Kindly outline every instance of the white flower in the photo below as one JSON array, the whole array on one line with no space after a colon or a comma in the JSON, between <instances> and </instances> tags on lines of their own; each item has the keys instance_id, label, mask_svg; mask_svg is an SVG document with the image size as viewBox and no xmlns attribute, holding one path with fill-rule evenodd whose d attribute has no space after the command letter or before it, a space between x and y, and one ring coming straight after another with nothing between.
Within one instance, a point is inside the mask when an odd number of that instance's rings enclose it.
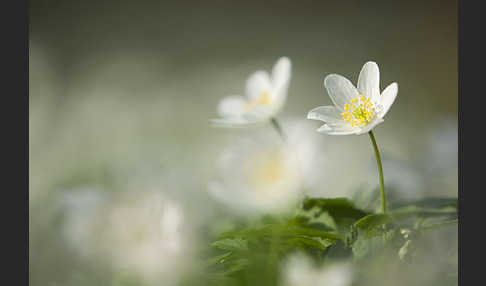
<instances>
[{"instance_id":1,"label":"white flower","mask_svg":"<svg viewBox=\"0 0 486 286\"><path fill-rule=\"evenodd\" d=\"M271 76L268 72L261 70L257 71L247 78L245 93L246 97L235 95L229 96L221 100L218 106L218 114L222 117L211 121L217 126L236 126L259 122L266 120L276 115L282 108L285 103L291 74L291 63L290 59L286 57L282 57L277 61L272 70Z\"/></svg>"},{"instance_id":2,"label":"white flower","mask_svg":"<svg viewBox=\"0 0 486 286\"><path fill-rule=\"evenodd\" d=\"M351 286L353 275L351 265L345 262L336 262L332 264L321 267L315 266L309 257L302 253L297 253L290 256L283 265L281 286L305 286L309 285L324 286Z\"/></svg>"},{"instance_id":3,"label":"white flower","mask_svg":"<svg viewBox=\"0 0 486 286\"><path fill-rule=\"evenodd\" d=\"M182 210L175 202L161 198L157 195L146 196L132 198L133 201L117 205L111 208L107 214L107 223L102 233L108 243L106 246L108 253L112 256L119 266L131 268L148 276L156 275L164 272L169 273L174 270L171 265L182 255L183 245L183 234L181 230L183 219Z\"/></svg>"},{"instance_id":4,"label":"white flower","mask_svg":"<svg viewBox=\"0 0 486 286\"><path fill-rule=\"evenodd\" d=\"M309 112L307 118L314 120L320 120L326 123L316 131L330 135L345 135L354 134L358 135L366 133L385 120L383 118L389 110L397 95L398 89L397 83L392 83L380 93L379 70L376 62L367 62L363 67L359 75L357 88L347 79L341 75L333 74L328 75L324 80L324 85L334 105L317 107Z\"/></svg>"},{"instance_id":5,"label":"white flower","mask_svg":"<svg viewBox=\"0 0 486 286\"><path fill-rule=\"evenodd\" d=\"M189 230L185 226L189 223L184 219L183 211L177 202L169 199L159 193L151 192L127 192L118 198L112 197L93 203L80 205L85 211L78 210L70 216L64 229L67 239L80 254L91 259L95 257L119 270L123 269L137 274L147 282L164 281L164 285L176 285L183 273L190 265L187 261L192 254Z\"/></svg>"},{"instance_id":6,"label":"white flower","mask_svg":"<svg viewBox=\"0 0 486 286\"><path fill-rule=\"evenodd\" d=\"M228 206L234 211L255 214L265 212L275 212L284 211L298 200L301 193L303 184L302 165L296 149L287 144L282 143L278 138L258 134L251 138L243 137L238 144L233 144L223 151L219 163L219 177L209 184L209 190L211 195Z\"/></svg>"}]
</instances>

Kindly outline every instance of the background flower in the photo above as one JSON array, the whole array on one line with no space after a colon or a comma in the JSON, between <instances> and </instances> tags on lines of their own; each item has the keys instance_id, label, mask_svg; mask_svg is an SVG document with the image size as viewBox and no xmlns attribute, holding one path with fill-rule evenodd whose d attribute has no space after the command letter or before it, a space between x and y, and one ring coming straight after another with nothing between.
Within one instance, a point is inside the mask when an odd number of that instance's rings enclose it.
<instances>
[{"instance_id":1,"label":"background flower","mask_svg":"<svg viewBox=\"0 0 486 286\"><path fill-rule=\"evenodd\" d=\"M284 210L296 203L298 198L302 195L303 180L300 160L297 152L293 147L284 143L277 136L267 136L261 133L249 138L240 138L236 144L232 144L222 151L219 162L219 173L218 178L211 182L209 186L210 193L217 199L228 205L235 211L252 213L271 212L276 212Z\"/></svg>"},{"instance_id":2,"label":"background flower","mask_svg":"<svg viewBox=\"0 0 486 286\"><path fill-rule=\"evenodd\" d=\"M266 120L276 115L282 108L285 103L287 96L287 91L291 74L291 61L286 57L282 57L275 63L270 76L266 71L260 70L255 72L247 79L246 84L245 97L235 95L227 97L221 100L218 106L218 113L223 118L211 120L213 123L222 126L242 125Z\"/></svg>"},{"instance_id":3,"label":"background flower","mask_svg":"<svg viewBox=\"0 0 486 286\"><path fill-rule=\"evenodd\" d=\"M347 262L337 262L319 267L315 265L309 257L302 253L296 253L287 258L282 269L282 279L281 286L302 286L306 285L327 286L352 286L353 276L351 264Z\"/></svg>"},{"instance_id":4,"label":"background flower","mask_svg":"<svg viewBox=\"0 0 486 286\"><path fill-rule=\"evenodd\" d=\"M64 234L71 246L87 260L96 259L103 261L109 265L115 270L130 273L145 283L151 285L162 279L165 285L176 285L183 276L183 271L191 268L190 258L194 253L194 241L192 237L195 231L190 229L182 207L175 201L170 199L158 192L127 192L116 198L91 191L80 190L73 193L65 199L69 212L64 229Z\"/></svg>"}]
</instances>

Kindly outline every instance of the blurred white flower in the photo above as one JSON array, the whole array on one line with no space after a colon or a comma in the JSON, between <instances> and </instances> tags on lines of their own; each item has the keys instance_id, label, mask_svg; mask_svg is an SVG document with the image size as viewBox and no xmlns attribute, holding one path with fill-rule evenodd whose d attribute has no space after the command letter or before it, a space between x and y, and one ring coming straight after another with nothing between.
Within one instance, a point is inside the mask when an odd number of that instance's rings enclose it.
<instances>
[{"instance_id":1,"label":"blurred white flower","mask_svg":"<svg viewBox=\"0 0 486 286\"><path fill-rule=\"evenodd\" d=\"M398 89L397 83L392 83L380 93L380 78L378 66L375 62L367 62L363 67L359 75L357 88L346 78L340 75L334 74L327 75L324 81L324 85L334 105L335 106L323 106L315 108L308 113L307 119L324 121L325 123L316 131L330 135L345 135L354 134L358 135L363 134L371 130L377 125L383 122L383 118L389 110L397 95Z\"/></svg>"},{"instance_id":2,"label":"blurred white flower","mask_svg":"<svg viewBox=\"0 0 486 286\"><path fill-rule=\"evenodd\" d=\"M290 118L282 120L282 126L284 127L287 138L287 144L292 151L296 153L299 161L299 168L305 190L308 191L315 188L319 189L323 189L323 180L326 181L329 179L327 173L328 169L334 167L329 165L329 158L326 146L319 140L317 140L320 135L314 132L314 129L311 122L299 117L300 118Z\"/></svg>"},{"instance_id":3,"label":"blurred white flower","mask_svg":"<svg viewBox=\"0 0 486 286\"><path fill-rule=\"evenodd\" d=\"M281 284L283 286L306 286L310 285L323 286L351 286L353 275L351 265L345 262L336 262L332 264L320 267L315 266L309 257L302 253L298 253L290 256L283 264Z\"/></svg>"},{"instance_id":4,"label":"blurred white flower","mask_svg":"<svg viewBox=\"0 0 486 286\"><path fill-rule=\"evenodd\" d=\"M302 174L303 164L309 158L302 158L301 154L295 145L282 143L281 139L262 133L250 138L245 137L237 144L233 144L223 151L219 163L219 178L209 184L209 191L216 199L226 204L234 211L254 213L265 212L277 212L282 211L296 202L302 193L303 188L303 178Z\"/></svg>"},{"instance_id":5,"label":"blurred white flower","mask_svg":"<svg viewBox=\"0 0 486 286\"><path fill-rule=\"evenodd\" d=\"M245 97L237 95L233 95L222 99L218 106L218 113L221 118L210 121L217 126L227 127L259 122L270 118L276 115L282 108L286 100L288 87L291 75L291 62L289 58L285 57L281 57L273 67L271 75L267 72L262 70L258 70L247 79L246 84Z\"/></svg>"},{"instance_id":6,"label":"blurred white flower","mask_svg":"<svg viewBox=\"0 0 486 286\"><path fill-rule=\"evenodd\" d=\"M97 257L112 265L116 269L123 269L137 274L149 283L156 283L153 281L164 281L164 285L176 285L184 270L190 267L187 260L191 251L191 243L187 242L190 236L187 231L182 209L176 202L168 199L159 193L151 192L128 192L117 198L112 198L89 208L83 213L78 211L68 224L65 234L74 247L82 253L91 257Z\"/></svg>"}]
</instances>

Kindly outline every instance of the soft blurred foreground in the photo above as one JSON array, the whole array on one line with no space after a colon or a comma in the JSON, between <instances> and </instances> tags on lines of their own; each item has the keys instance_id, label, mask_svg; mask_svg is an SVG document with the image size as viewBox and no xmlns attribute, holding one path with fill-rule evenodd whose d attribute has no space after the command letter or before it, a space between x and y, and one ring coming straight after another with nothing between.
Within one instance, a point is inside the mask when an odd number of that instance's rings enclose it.
<instances>
[{"instance_id":1,"label":"soft blurred foreground","mask_svg":"<svg viewBox=\"0 0 486 286\"><path fill-rule=\"evenodd\" d=\"M90 1L77 2L36 0L31 2L31 19L29 85L30 224L29 254L30 285L262 285L457 285L457 224L453 224L428 231L428 221L455 213L452 202L457 196L457 27L455 2L422 3L417 1L363 3L358 1L316 3L283 1L262 3L255 1L229 3L218 1L207 3L170 2ZM342 74L355 83L361 66L370 59L380 66L382 88L395 81L399 84L398 96L385 121L374 130L382 156L386 189L391 208L415 215L395 229L365 241L358 235L353 249L347 248L346 243L307 237L279 244L277 237L285 237L288 227L303 226L301 216L306 217L305 225L322 225L321 230L345 236L354 216L339 221L342 214L313 209L300 210L304 198L348 198L353 204L352 212L372 213L379 210L378 177L375 158L368 136L328 136L316 133L319 123L305 119L310 108L332 104L323 86L323 77L331 73ZM210 126L221 97L243 93L246 78L257 69L269 70L281 55L292 59L292 72L287 103L277 118L288 138L285 145L271 124L264 123L245 128L223 129ZM275 224L269 240L263 228ZM248 237L231 235L246 229ZM385 238L392 246L380 247Z\"/></svg>"}]
</instances>

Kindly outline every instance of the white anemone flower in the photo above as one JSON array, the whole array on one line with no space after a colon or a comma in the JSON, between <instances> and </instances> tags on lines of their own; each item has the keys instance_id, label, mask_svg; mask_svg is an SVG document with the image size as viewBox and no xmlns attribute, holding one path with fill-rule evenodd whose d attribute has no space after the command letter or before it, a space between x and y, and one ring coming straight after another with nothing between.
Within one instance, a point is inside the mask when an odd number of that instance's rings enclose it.
<instances>
[{"instance_id":1,"label":"white anemone flower","mask_svg":"<svg viewBox=\"0 0 486 286\"><path fill-rule=\"evenodd\" d=\"M347 262L337 262L320 267L316 266L309 257L302 253L297 253L290 256L283 265L282 278L280 285L285 286L305 286L309 285L324 286L351 286L353 279L352 265Z\"/></svg>"},{"instance_id":2,"label":"white anemone flower","mask_svg":"<svg viewBox=\"0 0 486 286\"><path fill-rule=\"evenodd\" d=\"M304 182L302 174L303 165L297 150L290 145L282 143L281 140L270 140L265 136L258 136L250 138L244 138L239 144L231 145L221 154L218 178L209 184L209 193L217 200L230 207L232 211L239 213L248 213L252 214L281 212L290 208L301 196Z\"/></svg>"},{"instance_id":3,"label":"white anemone flower","mask_svg":"<svg viewBox=\"0 0 486 286\"><path fill-rule=\"evenodd\" d=\"M387 113L392 105L397 95L398 90L398 86L395 82L387 86L380 94L380 80L379 69L376 63L372 61L365 63L359 75L357 88L346 78L340 75L334 74L327 75L324 81L324 85L334 105L335 106L323 106L315 108L308 113L307 119L324 121L325 123L316 131L330 135L347 135L354 134L359 135L370 131L376 126L384 121L384 117Z\"/></svg>"},{"instance_id":4,"label":"white anemone flower","mask_svg":"<svg viewBox=\"0 0 486 286\"><path fill-rule=\"evenodd\" d=\"M278 113L284 105L287 97L287 92L291 74L291 62L289 58L281 56L273 67L271 75L267 71L259 70L250 75L247 80L245 93L246 97L238 95L232 95L222 99L217 108L220 118L210 121L217 126L225 127L238 126L259 122L270 119Z\"/></svg>"},{"instance_id":5,"label":"white anemone flower","mask_svg":"<svg viewBox=\"0 0 486 286\"><path fill-rule=\"evenodd\" d=\"M176 285L181 278L184 270L190 267L188 259L192 254L191 243L189 242L190 230L186 228L187 222L183 210L178 202L167 198L163 194L152 192L128 192L119 197L110 199L105 196L103 201L81 205L86 211L77 211L70 216L65 229L66 239L85 257L92 258L96 257L118 270L125 270L136 274L150 285L158 285L157 281L164 281L164 285Z\"/></svg>"}]
</instances>

